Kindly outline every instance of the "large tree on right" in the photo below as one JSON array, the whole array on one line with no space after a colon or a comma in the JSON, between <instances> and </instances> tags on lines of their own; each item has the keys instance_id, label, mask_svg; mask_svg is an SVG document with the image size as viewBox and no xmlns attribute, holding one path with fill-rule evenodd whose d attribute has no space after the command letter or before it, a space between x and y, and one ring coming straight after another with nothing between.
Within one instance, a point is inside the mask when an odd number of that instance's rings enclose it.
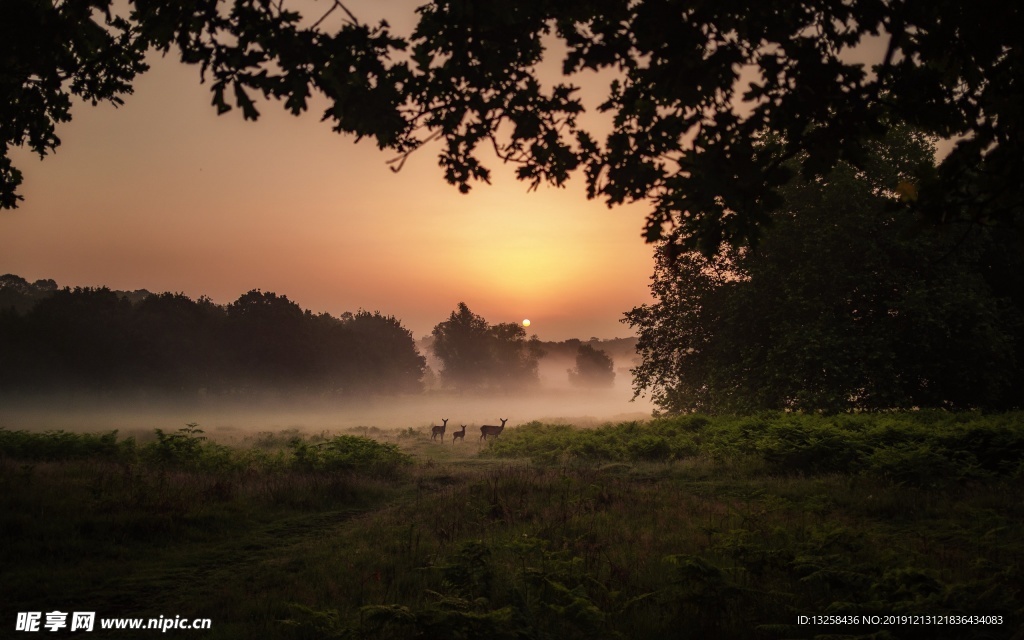
<instances>
[{"instance_id":1,"label":"large tree on right","mask_svg":"<svg viewBox=\"0 0 1024 640\"><path fill-rule=\"evenodd\" d=\"M634 370L636 394L650 393L661 410L722 412L776 409L835 411L918 407L1005 408L1019 406L1024 398L1024 274L1020 250L1024 236L1015 228L972 225L963 228L926 226L898 202L915 194L908 188L910 177L931 171L935 156L928 138L896 127L886 139L871 146L859 168L841 162L828 177L797 180L784 188L787 205L774 214L762 241L753 248L724 248L711 258L697 251L679 253L667 242L659 246L651 289L657 302L628 311L624 320L638 331L642 364Z\"/></svg>"}]
</instances>

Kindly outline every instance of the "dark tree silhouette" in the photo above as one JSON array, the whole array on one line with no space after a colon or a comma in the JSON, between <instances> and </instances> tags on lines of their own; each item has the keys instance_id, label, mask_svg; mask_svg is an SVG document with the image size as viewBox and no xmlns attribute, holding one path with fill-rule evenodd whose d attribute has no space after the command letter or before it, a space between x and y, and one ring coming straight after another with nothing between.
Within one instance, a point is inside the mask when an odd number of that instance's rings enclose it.
<instances>
[{"instance_id":1,"label":"dark tree silhouette","mask_svg":"<svg viewBox=\"0 0 1024 640\"><path fill-rule=\"evenodd\" d=\"M432 331L433 341L432 348L436 356L442 361L443 365L440 375L443 384L462 389L478 387L486 383L485 375L491 370L493 361L489 346L490 342L488 331L489 326L485 319L473 313L464 302L460 302L456 310L450 314L449 319L436 325Z\"/></svg>"},{"instance_id":2,"label":"dark tree silhouette","mask_svg":"<svg viewBox=\"0 0 1024 640\"><path fill-rule=\"evenodd\" d=\"M476 388L493 387L506 389L532 385L538 382L538 363L542 352L536 339L527 340L525 330L522 326L512 323L504 323L492 326L482 317L472 313L465 303L460 302L456 310L450 314L449 319L436 325L432 332L433 340L432 349L443 365L440 375L443 384L463 390Z\"/></svg>"},{"instance_id":3,"label":"dark tree silhouette","mask_svg":"<svg viewBox=\"0 0 1024 640\"><path fill-rule=\"evenodd\" d=\"M9 300L5 293L20 291L9 306L0 309L0 391L42 391L132 389L194 395L201 390L210 393L256 394L266 390L343 394L386 394L420 392L426 360L417 352L411 333L395 317L363 311L337 318L325 314L313 315L282 295L252 290L224 308L203 297L196 302L183 295L167 293L142 297L139 292L114 292L107 289L58 289L47 280L31 285L14 275L0 278L0 301ZM27 311L19 311L28 301Z\"/></svg>"},{"instance_id":4,"label":"dark tree silhouette","mask_svg":"<svg viewBox=\"0 0 1024 640\"><path fill-rule=\"evenodd\" d=\"M251 375L253 383L294 384L300 385L307 382L308 364L315 359L315 346L308 328L308 319L301 307L284 296L252 289L227 307L227 332L224 337L231 350L231 354L238 367L237 372L241 379Z\"/></svg>"},{"instance_id":5,"label":"dark tree silhouette","mask_svg":"<svg viewBox=\"0 0 1024 640\"><path fill-rule=\"evenodd\" d=\"M226 311L205 297L195 301L182 294L162 293L151 295L135 305L131 339L140 368L140 378L148 385L165 391L194 392L204 389L212 391L218 389L229 372L229 360L222 343Z\"/></svg>"},{"instance_id":6,"label":"dark tree silhouette","mask_svg":"<svg viewBox=\"0 0 1024 640\"><path fill-rule=\"evenodd\" d=\"M41 300L29 313L24 324L25 346L33 357L29 364L29 378L45 378L50 384L78 384L99 389L106 389L133 379L136 370L130 346L132 305L107 288L64 288Z\"/></svg>"},{"instance_id":7,"label":"dark tree silhouette","mask_svg":"<svg viewBox=\"0 0 1024 640\"><path fill-rule=\"evenodd\" d=\"M571 385L582 387L610 387L614 385L615 376L613 359L604 351L596 348L589 344L581 344L577 351L575 368L568 370L568 375Z\"/></svg>"},{"instance_id":8,"label":"dark tree silhouette","mask_svg":"<svg viewBox=\"0 0 1024 640\"><path fill-rule=\"evenodd\" d=\"M343 319L342 328L348 338L349 348L346 353L335 353L333 357L346 359L347 384L351 388L363 391L387 390L394 393L414 393L422 391L422 380L426 365L425 358L417 352L411 331L404 328L395 316L385 316L379 313L361 310Z\"/></svg>"},{"instance_id":9,"label":"dark tree silhouette","mask_svg":"<svg viewBox=\"0 0 1024 640\"><path fill-rule=\"evenodd\" d=\"M321 116L337 131L370 138L403 158L429 140L442 139L440 161L446 180L466 192L473 181L488 181L487 153L517 165L519 179L560 185L578 168L586 175L589 195L615 203L645 199L652 204L645 235L648 241L668 240L680 250L699 249L711 257L723 241L737 245L753 242L783 203L784 186L798 173L806 179L826 174L840 162L861 167L872 145L891 128L906 123L927 134L957 140L953 150L936 169L908 174L902 204L938 220L1017 221L1022 214L1022 48L1017 27L1022 17L1020 3L947 0L764 1L622 0L492 3L436 0L421 7L415 32L408 38L394 36L386 23L366 25L337 0L321 15L303 15L288 3L269 0L128 0L123 17L112 14L110 0L59 1L5 0L0 11L0 207L15 207L22 174L9 162L8 147L26 145L41 156L57 148L56 124L70 119L70 97L120 102L143 65L145 50L177 51L183 63L200 65L219 114L238 106L246 120L259 117L253 95L280 101L292 114L306 111L312 94L322 94L328 106ZM584 107L573 82L582 70L607 71L613 78L598 109L611 115L612 131L599 136L578 126ZM560 64L565 81L551 86L540 79L544 68Z\"/></svg>"},{"instance_id":10,"label":"dark tree silhouette","mask_svg":"<svg viewBox=\"0 0 1024 640\"><path fill-rule=\"evenodd\" d=\"M489 328L493 358L490 379L499 387L512 388L536 385L539 381L539 360L543 355L543 351L536 337L527 340L527 333L524 327L517 323L500 323Z\"/></svg>"},{"instance_id":11,"label":"dark tree silhouette","mask_svg":"<svg viewBox=\"0 0 1024 640\"><path fill-rule=\"evenodd\" d=\"M41 280L30 283L22 277L12 274L6 274L0 277L0 312L7 310L22 314L26 313L39 301L53 294L58 288L57 284L53 279Z\"/></svg>"},{"instance_id":12,"label":"dark tree silhouette","mask_svg":"<svg viewBox=\"0 0 1024 640\"><path fill-rule=\"evenodd\" d=\"M625 319L639 331L638 350L644 361L634 371L636 392L649 391L662 410L719 412L782 409L835 411L927 407L1003 409L1020 406L1024 387L1024 327L1020 321L1024 300L1021 294L1020 255L1008 251L1022 236L977 228L966 234L948 229L921 230L916 219L892 204L908 171L931 160L932 149L920 135L904 133L876 145L860 169L841 163L827 181L805 179L787 187L788 207L774 216L774 225L756 249L727 249L710 259L694 251L677 255L663 247L658 251L652 292L657 302L628 312Z\"/></svg>"}]
</instances>

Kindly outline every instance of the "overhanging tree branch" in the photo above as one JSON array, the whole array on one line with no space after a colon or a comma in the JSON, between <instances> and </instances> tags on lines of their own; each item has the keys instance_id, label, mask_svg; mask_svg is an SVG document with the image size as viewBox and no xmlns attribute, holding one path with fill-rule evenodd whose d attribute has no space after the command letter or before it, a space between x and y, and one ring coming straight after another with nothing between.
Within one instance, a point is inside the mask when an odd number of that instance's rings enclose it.
<instances>
[{"instance_id":1,"label":"overhanging tree branch","mask_svg":"<svg viewBox=\"0 0 1024 640\"><path fill-rule=\"evenodd\" d=\"M952 170L961 159L951 154L947 181L917 180L921 198L903 204L937 221L959 216L1007 221L1020 219L1024 150L1020 129L1022 50L1014 25L1020 22L1022 7L1002 3L967 7L953 0L925 3L885 0L736 3L699 3L688 0L583 0L570 2L456 3L439 0L424 5L412 36L396 37L384 22L369 26L338 0L307 26L298 12L285 10L282 0L210 0L183 4L174 0L131 0L128 17L112 16L110 0L50 5L32 0L8 0L0 6L0 117L0 207L16 207L21 174L9 163L8 148L25 144L41 155L57 148L56 125L70 118L70 96L117 102L130 89L148 47L180 50L182 60L210 72L217 111L230 110L223 93L230 86L245 118L259 117L250 97L253 90L299 114L313 93L320 92L331 104L322 117L338 132L369 137L404 160L427 140L445 139L441 157L447 179L462 190L490 175L478 144L488 137L499 158L521 164L518 176L532 184L561 184L582 167L589 195L614 203L649 199L658 189L672 191L655 202L647 228L649 241L663 240L660 221L676 220L674 239L685 250L700 246L712 256L721 244L745 245L756 241L786 177L779 172L786 161L800 156L803 176L825 176L840 160L857 164L866 146L903 121L936 137L960 136L983 146L977 157L1002 157L1000 168L971 173ZM588 132L575 121L583 107L568 84L544 91L537 68L553 56L552 37L563 45L562 72L568 77L583 69L619 74L598 109L612 113L611 131ZM885 55L871 74L850 58L865 38L888 33ZM768 132L785 142L778 156L753 155L748 140ZM665 166L666 156L686 161L686 173ZM328 15L344 14L341 26L328 32ZM1010 189L1017 196L987 199L982 192L1004 193ZM744 69L757 73L753 82L740 74ZM98 30L93 14L105 18Z\"/></svg>"}]
</instances>

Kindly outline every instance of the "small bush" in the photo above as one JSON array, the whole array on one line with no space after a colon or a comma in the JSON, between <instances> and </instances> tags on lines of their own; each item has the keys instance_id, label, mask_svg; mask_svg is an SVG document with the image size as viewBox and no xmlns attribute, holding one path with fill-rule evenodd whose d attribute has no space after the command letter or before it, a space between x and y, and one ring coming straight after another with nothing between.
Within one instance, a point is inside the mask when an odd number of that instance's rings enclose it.
<instances>
[{"instance_id":1,"label":"small bush","mask_svg":"<svg viewBox=\"0 0 1024 640\"><path fill-rule=\"evenodd\" d=\"M37 433L22 431L11 431L0 427L0 455L19 460L38 461L51 461L74 460L92 458L112 460L134 456L135 448L135 439L118 440L118 430L98 434L86 433L71 433L60 430Z\"/></svg>"},{"instance_id":2,"label":"small bush","mask_svg":"<svg viewBox=\"0 0 1024 640\"><path fill-rule=\"evenodd\" d=\"M232 464L231 450L224 446L209 441L196 423L189 423L183 428L169 435L160 429L155 429L157 441L146 446L143 450L144 456L155 463L166 466L210 469L229 468Z\"/></svg>"},{"instance_id":3,"label":"small bush","mask_svg":"<svg viewBox=\"0 0 1024 640\"><path fill-rule=\"evenodd\" d=\"M869 473L898 484L920 487L943 487L958 479L957 465L930 445L905 443L877 450L868 457L867 468Z\"/></svg>"},{"instance_id":4,"label":"small bush","mask_svg":"<svg viewBox=\"0 0 1024 640\"><path fill-rule=\"evenodd\" d=\"M629 442L628 447L629 454L631 458L636 460L655 461L668 460L671 456L671 448L668 442L665 438L648 434L644 434L638 436Z\"/></svg>"},{"instance_id":5,"label":"small bush","mask_svg":"<svg viewBox=\"0 0 1024 640\"><path fill-rule=\"evenodd\" d=\"M315 445L299 439L294 439L290 445L294 455L294 464L299 468L310 470L325 471L364 470L380 473L390 473L413 462L411 457L400 450L396 445L389 443L382 443L364 437L341 435Z\"/></svg>"}]
</instances>

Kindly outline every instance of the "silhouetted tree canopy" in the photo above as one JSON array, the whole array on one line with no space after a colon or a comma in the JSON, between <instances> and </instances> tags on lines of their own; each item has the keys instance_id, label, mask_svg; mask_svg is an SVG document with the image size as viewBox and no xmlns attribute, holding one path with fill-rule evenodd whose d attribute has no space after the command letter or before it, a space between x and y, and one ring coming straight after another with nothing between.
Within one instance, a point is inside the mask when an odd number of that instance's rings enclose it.
<instances>
[{"instance_id":1,"label":"silhouetted tree canopy","mask_svg":"<svg viewBox=\"0 0 1024 640\"><path fill-rule=\"evenodd\" d=\"M12 274L0 275L0 313L7 311L19 313L25 313L40 300L52 294L59 287L53 279L41 280L30 283L22 277Z\"/></svg>"},{"instance_id":2,"label":"silhouetted tree canopy","mask_svg":"<svg viewBox=\"0 0 1024 640\"><path fill-rule=\"evenodd\" d=\"M56 124L70 119L71 96L119 103L145 65L142 57L150 47L200 67L219 113L238 107L246 120L259 117L254 95L280 101L293 114L307 110L311 94L324 95L329 105L321 115L337 131L370 138L402 157L437 138L445 179L463 191L491 175L484 162L491 154L517 165L518 176L532 184L563 184L575 169L585 173L589 195L614 203L642 200L652 203L645 237L714 255L723 241L738 246L753 242L783 203L784 187L797 173L806 180L826 174L840 162L859 168L888 129L905 123L928 135L957 140L938 168L908 173L902 187L903 205L937 220L1020 222L1022 203L1022 49L1018 31L1022 10L1018 3L941 0L763 1L626 0L481 2L438 0L421 5L413 34L395 36L386 23L365 24L340 3L301 6L325 13L301 15L295 2L271 0L128 0L125 16L112 15L110 0L4 0L0 14L0 207L15 207L22 175L10 162L8 147L24 145L43 156L57 148ZM611 132L586 130L577 119L585 107L574 84L585 70L605 71L612 79L596 109L611 116ZM550 86L540 77L558 65L564 81Z\"/></svg>"},{"instance_id":3,"label":"silhouetted tree canopy","mask_svg":"<svg viewBox=\"0 0 1024 640\"><path fill-rule=\"evenodd\" d=\"M133 303L138 294L99 288L58 289L53 281L28 282L11 275L0 278L0 391L138 390L193 394L202 391L213 394L252 395L268 390L337 394L372 393L390 394L421 391L425 360L417 351L411 334L395 317L361 310L338 317L305 311L285 296L253 290L223 308L206 298L193 300L181 294L150 294Z\"/></svg>"},{"instance_id":4,"label":"silhouetted tree canopy","mask_svg":"<svg viewBox=\"0 0 1024 640\"><path fill-rule=\"evenodd\" d=\"M317 346L313 332L311 320L296 303L274 293L254 290L248 292L227 306L227 332L225 337L235 360L243 371L250 371L258 376L258 383L270 378L276 383L301 380L304 373L309 373L308 364L313 362ZM261 367L260 363L272 363L272 368Z\"/></svg>"},{"instance_id":5,"label":"silhouetted tree canopy","mask_svg":"<svg viewBox=\"0 0 1024 640\"><path fill-rule=\"evenodd\" d=\"M575 367L568 370L568 375L571 385L583 387L610 387L614 385L615 374L613 359L604 351L596 348L589 344L581 344L577 351Z\"/></svg>"},{"instance_id":6,"label":"silhouetted tree canopy","mask_svg":"<svg viewBox=\"0 0 1024 640\"><path fill-rule=\"evenodd\" d=\"M639 333L638 350L644 361L635 371L635 391L648 392L665 412L783 409L832 411L924 407L1007 409L1020 406L1024 395L1024 275L1020 250L1022 234L983 228L919 230L914 215L892 204L906 175L932 159L932 149L920 135L903 133L873 147L859 169L841 162L827 180L802 179L784 188L788 205L773 216L774 225L755 249L726 249L711 259L696 251L676 255L662 246L657 253L652 289L656 303L635 308L625 318Z\"/></svg>"},{"instance_id":7,"label":"silhouetted tree canopy","mask_svg":"<svg viewBox=\"0 0 1024 640\"><path fill-rule=\"evenodd\" d=\"M422 391L422 380L426 366L425 358L417 352L411 331L405 329L396 317L362 310L343 318L340 331L349 347L347 351L352 354L351 366L344 371L351 387L362 387L368 389L386 389L390 391L411 393Z\"/></svg>"},{"instance_id":8,"label":"silhouetted tree canopy","mask_svg":"<svg viewBox=\"0 0 1024 640\"><path fill-rule=\"evenodd\" d=\"M527 339L525 329L520 325L513 323L488 324L484 318L473 313L463 301L448 318L434 327L432 349L443 365L440 375L443 384L458 389L498 388L507 389L533 385L539 383L538 362L543 353L536 338Z\"/></svg>"}]
</instances>

